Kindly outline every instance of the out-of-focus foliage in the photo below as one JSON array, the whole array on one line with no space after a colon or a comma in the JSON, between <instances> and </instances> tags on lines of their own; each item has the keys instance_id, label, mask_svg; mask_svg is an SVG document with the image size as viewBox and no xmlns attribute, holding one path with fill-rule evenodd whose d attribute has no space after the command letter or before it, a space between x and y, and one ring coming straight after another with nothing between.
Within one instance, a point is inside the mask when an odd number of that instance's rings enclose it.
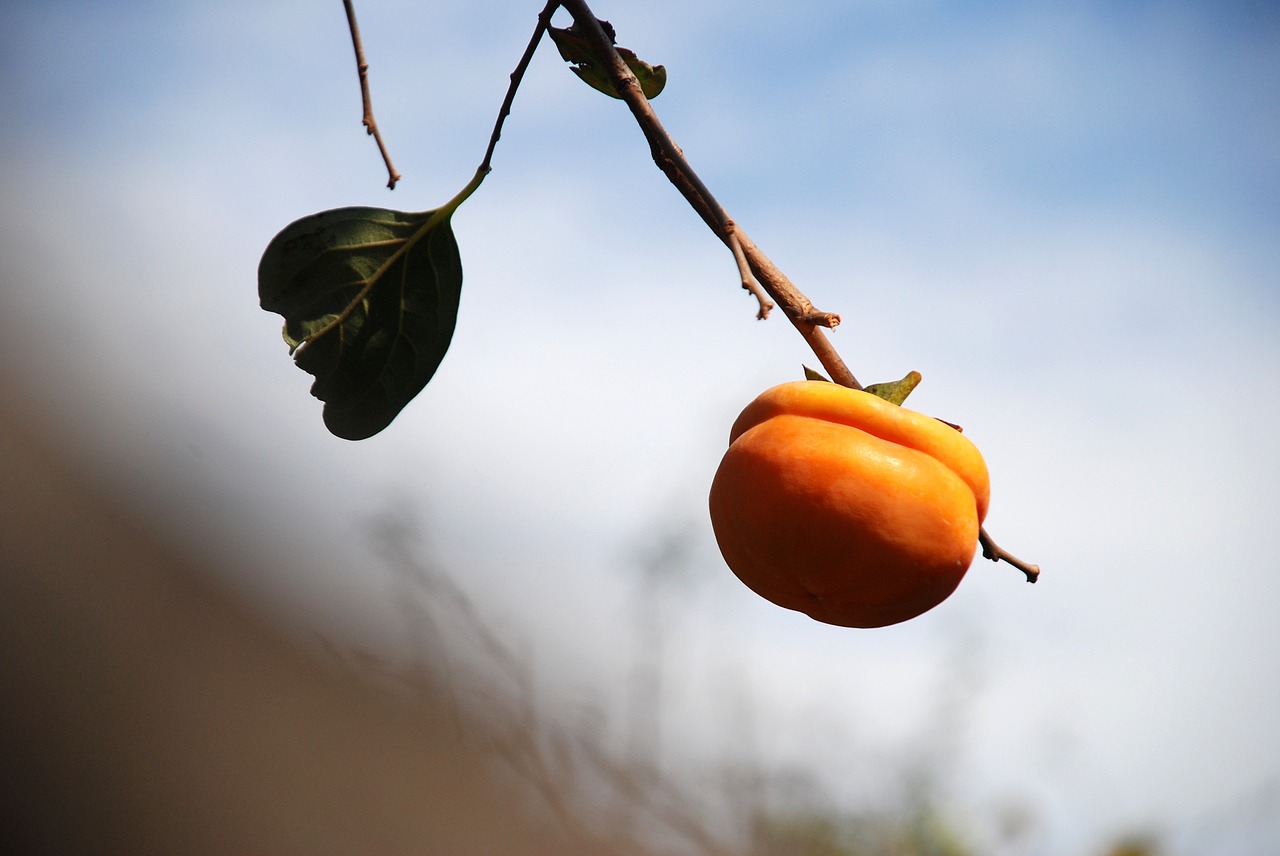
<instances>
[{"instance_id":1,"label":"out-of-focus foliage","mask_svg":"<svg viewBox=\"0 0 1280 856\"><path fill-rule=\"evenodd\" d=\"M516 778L543 802L585 852L735 856L978 856L984 851L972 833L983 821L951 804L938 784L945 776L943 752L903 761L903 769L890 775L875 805L837 803L825 790L817 770L774 769L750 759L728 758L721 769L672 772L660 762L660 711L628 710L623 716L632 723L647 723L622 752L611 739L609 699L599 698L572 724L547 715L537 700L533 665L526 650L510 641L452 575L429 557L418 543L419 526L402 507L373 524L373 541L401 584L405 608L424 647L421 668L398 671L365 654L348 658L354 667L408 687L450 687L460 710L483 711L482 715L464 717L475 730L469 739L490 749ZM637 556L639 633L637 637L645 690L630 703L662 705L664 629L671 627L658 614L696 602L687 533L678 529L647 532L642 555ZM1152 839L1133 837L1081 856L1159 856ZM1000 833L1012 852L1024 852L1036 818L1020 814L1017 828ZM709 780L725 783L718 789L705 786ZM923 734L922 745L938 738Z\"/></svg>"},{"instance_id":2,"label":"out-of-focus foliage","mask_svg":"<svg viewBox=\"0 0 1280 856\"><path fill-rule=\"evenodd\" d=\"M815 811L768 815L758 818L753 825L751 856L976 856L952 825L936 813L889 812L880 814L858 813L844 815Z\"/></svg>"},{"instance_id":3,"label":"out-of-focus foliage","mask_svg":"<svg viewBox=\"0 0 1280 856\"><path fill-rule=\"evenodd\" d=\"M1155 838L1148 836L1132 836L1120 839L1106 851L1106 856L1159 856L1161 851Z\"/></svg>"}]
</instances>

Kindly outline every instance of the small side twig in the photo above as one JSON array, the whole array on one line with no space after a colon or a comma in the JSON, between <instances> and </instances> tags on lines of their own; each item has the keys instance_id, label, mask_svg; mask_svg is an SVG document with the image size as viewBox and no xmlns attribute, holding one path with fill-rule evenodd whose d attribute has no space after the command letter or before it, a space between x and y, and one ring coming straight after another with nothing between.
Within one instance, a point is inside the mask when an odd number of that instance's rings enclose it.
<instances>
[{"instance_id":1,"label":"small side twig","mask_svg":"<svg viewBox=\"0 0 1280 856\"><path fill-rule=\"evenodd\" d=\"M994 541L984 528L980 527L979 534L979 541L982 548L983 557L994 562L1004 561L1024 573L1029 583L1036 583L1041 570L1038 565L1026 562L1000 548Z\"/></svg>"},{"instance_id":2,"label":"small side twig","mask_svg":"<svg viewBox=\"0 0 1280 856\"><path fill-rule=\"evenodd\" d=\"M732 251L739 270L743 288L756 297L759 307L757 315L757 320L765 320L774 306L752 273L749 262L746 258L737 235L737 225L730 220L725 223L727 243Z\"/></svg>"},{"instance_id":3,"label":"small side twig","mask_svg":"<svg viewBox=\"0 0 1280 856\"><path fill-rule=\"evenodd\" d=\"M366 60L352 0L343 0L356 59L362 100L363 112L362 122L368 134L374 137L389 175L387 187L393 191L401 176L394 166L384 141L378 128L373 112L368 77L368 64Z\"/></svg>"}]
</instances>

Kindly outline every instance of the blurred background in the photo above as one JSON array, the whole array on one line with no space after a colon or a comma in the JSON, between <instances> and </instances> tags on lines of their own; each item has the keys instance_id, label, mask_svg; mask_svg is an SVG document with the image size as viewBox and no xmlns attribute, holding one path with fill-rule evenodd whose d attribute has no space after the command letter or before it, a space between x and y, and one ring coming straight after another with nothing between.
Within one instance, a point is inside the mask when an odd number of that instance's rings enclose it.
<instances>
[{"instance_id":1,"label":"blurred background","mask_svg":"<svg viewBox=\"0 0 1280 856\"><path fill-rule=\"evenodd\" d=\"M1013 568L978 560L953 598L914 622L870 632L826 627L757 599L720 562L704 503L732 419L755 394L816 362L781 315L759 323L729 255L656 169L627 109L582 85L546 43L532 63L484 186L453 218L466 272L458 331L437 377L385 432L359 444L332 438L280 336L281 319L257 308L256 264L270 237L298 216L347 205L434 209L470 180L540 5L392 0L358 3L377 119L403 180L394 192L364 129L349 37L340 2L11 0L0 9L0 355L8 420L0 500L6 507L7 610L47 605L11 627L10 712L37 708L21 682L75 662L74 631L101 602L73 587L115 567L53 495L31 496L33 456L187 558L173 574L220 593L319 666L466 713L467 730L583 838L667 852L1264 854L1280 851L1280 564L1272 551L1280 494L1280 335L1280 12L1271 2L1074 3L699 2L595 5L626 45L670 73L656 111L725 209L820 308L843 316L831 340L864 383L923 372L911 406L964 425L993 472L989 531L1006 548L1045 569L1034 588ZM39 543L73 550L45 569ZM37 540L22 514L53 528Z\"/></svg>"}]
</instances>

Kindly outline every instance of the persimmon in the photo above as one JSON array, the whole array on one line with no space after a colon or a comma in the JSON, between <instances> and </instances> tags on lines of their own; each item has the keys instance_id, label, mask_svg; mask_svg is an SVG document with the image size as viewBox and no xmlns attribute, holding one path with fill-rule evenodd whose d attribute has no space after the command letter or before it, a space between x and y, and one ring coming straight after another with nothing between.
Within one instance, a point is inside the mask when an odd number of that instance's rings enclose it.
<instances>
[{"instance_id":1,"label":"persimmon","mask_svg":"<svg viewBox=\"0 0 1280 856\"><path fill-rule=\"evenodd\" d=\"M869 393L817 380L776 385L750 403L732 426L729 445L709 491L714 534L727 565L747 586L771 602L829 624L867 628L895 624L920 615L951 596L972 562L989 502L989 475L977 446L952 426Z\"/></svg>"}]
</instances>

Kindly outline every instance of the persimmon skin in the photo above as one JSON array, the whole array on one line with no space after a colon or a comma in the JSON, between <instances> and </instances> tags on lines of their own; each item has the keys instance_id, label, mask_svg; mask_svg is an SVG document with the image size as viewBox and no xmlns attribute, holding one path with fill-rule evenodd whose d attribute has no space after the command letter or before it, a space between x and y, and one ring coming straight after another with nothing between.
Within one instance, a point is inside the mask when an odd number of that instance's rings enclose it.
<instances>
[{"instance_id":1,"label":"persimmon skin","mask_svg":"<svg viewBox=\"0 0 1280 856\"><path fill-rule=\"evenodd\" d=\"M963 434L942 422L859 391L820 381L799 381L767 389L741 413L730 432L730 444L710 488L710 512L716 538L727 565L753 591L776 604L833 625L867 628L885 626L914 618L945 600L956 588L973 560L990 493L988 472L980 452Z\"/></svg>"}]
</instances>

